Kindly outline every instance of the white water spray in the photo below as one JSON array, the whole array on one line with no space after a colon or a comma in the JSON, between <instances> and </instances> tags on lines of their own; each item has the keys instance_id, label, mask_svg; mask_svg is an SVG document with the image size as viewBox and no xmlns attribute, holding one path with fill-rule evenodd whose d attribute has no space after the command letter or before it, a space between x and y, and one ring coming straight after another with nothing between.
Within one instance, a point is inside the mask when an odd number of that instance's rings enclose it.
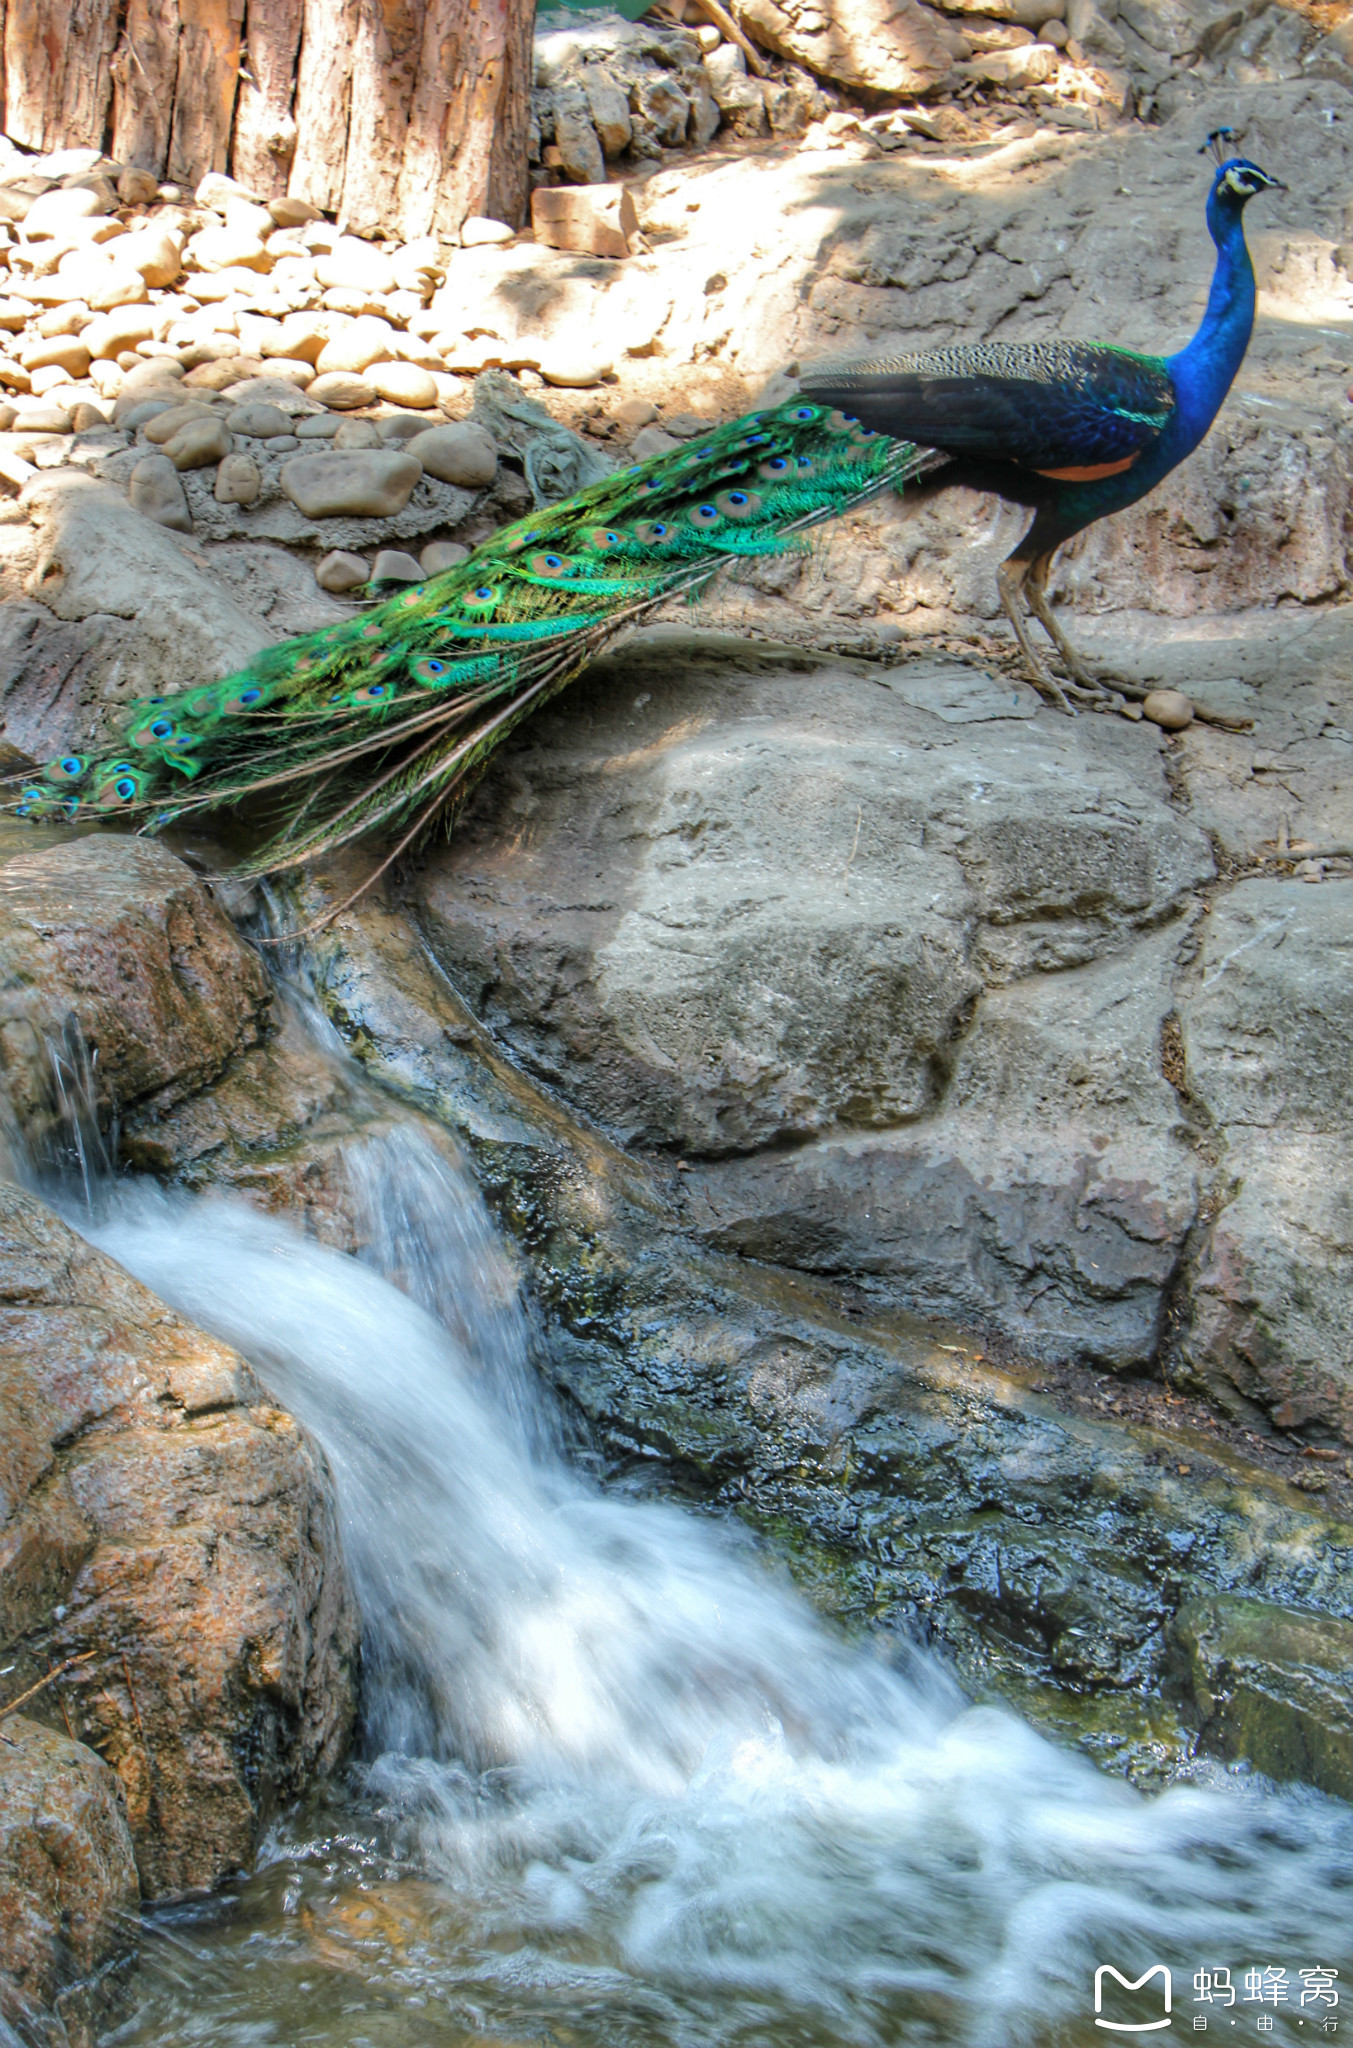
<instances>
[{"instance_id":1,"label":"white water spray","mask_svg":"<svg viewBox=\"0 0 1353 2048\"><path fill-rule=\"evenodd\" d=\"M405 1884L431 1884L448 1917L439 1939L358 1949L368 1994L398 2025L335 2018L305 2032L306 2041L419 2048L510 2031L598 2045L931 2044L981 2048L1096 2041L1089 1995L1095 1964L1175 1966L1283 1961L1353 1966L1348 1904L1353 1838L1346 1810L1320 1798L1198 1784L1148 1800L1042 1739L1007 1711L967 1707L924 1660L905 1678L870 1650L846 1646L720 1527L670 1506L606 1495L583 1484L551 1449L552 1429L530 1397L524 1323L477 1195L418 1135L403 1132L353 1153L377 1254L442 1320L380 1275L234 1203L124 1190L92 1236L168 1301L248 1354L278 1397L322 1442L335 1473L348 1561L364 1617L366 1794L384 1803ZM170 1999L175 2039L217 2047L293 2040L243 1974L195 1970ZM1300 2040L1293 2011L1269 2038ZM278 1862L322 1851L279 1845ZM314 1957L301 1987L313 2001Z\"/></svg>"}]
</instances>

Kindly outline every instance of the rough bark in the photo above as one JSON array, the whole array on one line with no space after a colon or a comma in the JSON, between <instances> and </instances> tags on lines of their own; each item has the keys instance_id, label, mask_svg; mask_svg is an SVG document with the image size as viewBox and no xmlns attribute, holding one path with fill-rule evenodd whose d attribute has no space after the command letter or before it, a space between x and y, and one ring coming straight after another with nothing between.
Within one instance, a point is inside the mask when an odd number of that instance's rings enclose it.
<instances>
[{"instance_id":1,"label":"rough bark","mask_svg":"<svg viewBox=\"0 0 1353 2048\"><path fill-rule=\"evenodd\" d=\"M143 168L162 178L167 168L175 83L177 77L180 20L178 0L129 0L123 36L112 65L114 80L112 154L117 162Z\"/></svg>"},{"instance_id":2,"label":"rough bark","mask_svg":"<svg viewBox=\"0 0 1353 2048\"><path fill-rule=\"evenodd\" d=\"M168 169L169 178L193 187L207 172L226 170L238 74L244 0L178 0L181 25Z\"/></svg>"},{"instance_id":3,"label":"rough bark","mask_svg":"<svg viewBox=\"0 0 1353 2048\"><path fill-rule=\"evenodd\" d=\"M304 12L304 0L250 0L246 24L245 62L241 72L235 120L232 173L241 184L264 199L285 193L297 139L292 107Z\"/></svg>"},{"instance_id":4,"label":"rough bark","mask_svg":"<svg viewBox=\"0 0 1353 2048\"><path fill-rule=\"evenodd\" d=\"M410 238L433 230L454 237L467 215L486 215L520 226L525 212L528 182L526 135L528 121L534 0L429 0L418 80L410 107L397 211L400 232Z\"/></svg>"},{"instance_id":5,"label":"rough bark","mask_svg":"<svg viewBox=\"0 0 1353 2048\"><path fill-rule=\"evenodd\" d=\"M410 110L417 84L427 0L362 0L354 58L342 210L342 223L359 234L376 232L394 219Z\"/></svg>"},{"instance_id":6,"label":"rough bark","mask_svg":"<svg viewBox=\"0 0 1353 2048\"><path fill-rule=\"evenodd\" d=\"M358 33L359 0L304 0L304 20L295 107L297 142L288 187L290 193L328 212L338 209L343 188L354 47Z\"/></svg>"},{"instance_id":7,"label":"rough bark","mask_svg":"<svg viewBox=\"0 0 1353 2048\"><path fill-rule=\"evenodd\" d=\"M6 133L23 147L44 152L59 147L98 147L102 144L112 89L111 65L116 39L117 0L9 0L5 25Z\"/></svg>"}]
</instances>

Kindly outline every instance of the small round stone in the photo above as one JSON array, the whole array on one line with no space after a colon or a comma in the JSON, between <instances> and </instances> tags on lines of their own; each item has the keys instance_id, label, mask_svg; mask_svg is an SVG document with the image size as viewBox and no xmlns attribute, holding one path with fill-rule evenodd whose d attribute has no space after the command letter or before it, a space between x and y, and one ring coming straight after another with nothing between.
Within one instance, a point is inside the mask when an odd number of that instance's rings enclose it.
<instances>
[{"instance_id":1,"label":"small round stone","mask_svg":"<svg viewBox=\"0 0 1353 2048\"><path fill-rule=\"evenodd\" d=\"M471 216L464 221L460 233L461 245L466 248L503 244L513 239L514 230L503 222L485 217Z\"/></svg>"},{"instance_id":2,"label":"small round stone","mask_svg":"<svg viewBox=\"0 0 1353 2048\"><path fill-rule=\"evenodd\" d=\"M261 488L261 476L255 460L245 452L231 452L221 460L216 476L214 495L219 503L249 505L257 501Z\"/></svg>"},{"instance_id":3,"label":"small round stone","mask_svg":"<svg viewBox=\"0 0 1353 2048\"><path fill-rule=\"evenodd\" d=\"M129 498L133 509L153 521L177 531L192 532L192 519L182 481L172 462L161 453L142 458L133 470L129 482Z\"/></svg>"},{"instance_id":4,"label":"small round stone","mask_svg":"<svg viewBox=\"0 0 1353 2048\"><path fill-rule=\"evenodd\" d=\"M274 405L264 402L253 402L234 407L226 416L226 424L231 432L254 438L268 439L292 433L292 423L290 417Z\"/></svg>"},{"instance_id":5,"label":"small round stone","mask_svg":"<svg viewBox=\"0 0 1353 2048\"><path fill-rule=\"evenodd\" d=\"M423 574L429 577L438 575L458 565L468 558L469 550L462 543L444 542L431 542L421 550L419 561Z\"/></svg>"},{"instance_id":6,"label":"small round stone","mask_svg":"<svg viewBox=\"0 0 1353 2048\"><path fill-rule=\"evenodd\" d=\"M294 432L301 442L312 441L335 441L345 422L331 413L326 412L303 418L294 423Z\"/></svg>"},{"instance_id":7,"label":"small round stone","mask_svg":"<svg viewBox=\"0 0 1353 2048\"><path fill-rule=\"evenodd\" d=\"M393 549L382 549L377 553L371 572L372 582L391 581L417 583L423 580L424 572L419 561L405 551Z\"/></svg>"},{"instance_id":8,"label":"small round stone","mask_svg":"<svg viewBox=\"0 0 1353 2048\"><path fill-rule=\"evenodd\" d=\"M333 446L338 449L366 449L382 447L383 441L376 422L366 419L352 419L341 421L333 437Z\"/></svg>"},{"instance_id":9,"label":"small round stone","mask_svg":"<svg viewBox=\"0 0 1353 2048\"><path fill-rule=\"evenodd\" d=\"M375 403L376 394L371 385L355 375L336 370L319 376L308 387L307 396L332 410L343 411L357 410Z\"/></svg>"},{"instance_id":10,"label":"small round stone","mask_svg":"<svg viewBox=\"0 0 1353 2048\"><path fill-rule=\"evenodd\" d=\"M1180 691L1168 690L1151 691L1142 702L1143 717L1167 732L1181 731L1191 723L1194 715L1194 707L1189 697Z\"/></svg>"},{"instance_id":11,"label":"small round stone","mask_svg":"<svg viewBox=\"0 0 1353 2048\"><path fill-rule=\"evenodd\" d=\"M497 450L493 439L483 427L470 422L460 422L430 429L405 444L408 453L417 457L427 473L441 481L469 489L482 489L493 482L497 471Z\"/></svg>"},{"instance_id":12,"label":"small round stone","mask_svg":"<svg viewBox=\"0 0 1353 2048\"><path fill-rule=\"evenodd\" d=\"M368 582L370 573L365 560L356 554L340 550L334 550L325 555L316 568L316 579L321 588L335 594L341 594Z\"/></svg>"},{"instance_id":13,"label":"small round stone","mask_svg":"<svg viewBox=\"0 0 1353 2048\"><path fill-rule=\"evenodd\" d=\"M437 386L431 373L415 364L403 360L374 363L365 372L366 380L383 400L390 403L428 410L437 404Z\"/></svg>"}]
</instances>

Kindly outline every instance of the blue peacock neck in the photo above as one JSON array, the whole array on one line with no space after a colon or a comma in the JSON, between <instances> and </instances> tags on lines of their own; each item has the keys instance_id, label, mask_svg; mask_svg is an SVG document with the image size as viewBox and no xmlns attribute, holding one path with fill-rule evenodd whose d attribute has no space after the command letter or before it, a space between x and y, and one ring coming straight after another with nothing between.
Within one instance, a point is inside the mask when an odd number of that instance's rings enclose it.
<instances>
[{"instance_id":1,"label":"blue peacock neck","mask_svg":"<svg viewBox=\"0 0 1353 2048\"><path fill-rule=\"evenodd\" d=\"M1223 166L1214 182L1207 206L1207 223L1218 252L1207 307L1197 332L1186 348L1167 360L1179 400L1178 423L1186 450L1197 445L1213 421L1241 365L1252 334L1256 300L1255 276L1243 228L1243 202L1223 184L1227 166Z\"/></svg>"}]
</instances>

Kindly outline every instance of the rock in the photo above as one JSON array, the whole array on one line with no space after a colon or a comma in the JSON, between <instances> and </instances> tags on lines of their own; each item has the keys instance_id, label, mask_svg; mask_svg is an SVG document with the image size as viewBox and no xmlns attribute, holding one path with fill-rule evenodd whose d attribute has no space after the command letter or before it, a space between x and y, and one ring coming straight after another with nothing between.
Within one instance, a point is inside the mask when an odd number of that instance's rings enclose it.
<instances>
[{"instance_id":1,"label":"rock","mask_svg":"<svg viewBox=\"0 0 1353 2048\"><path fill-rule=\"evenodd\" d=\"M133 470L129 482L129 499L132 509L144 518L177 531L192 532L192 520L186 497L175 464L162 453L141 459Z\"/></svg>"},{"instance_id":2,"label":"rock","mask_svg":"<svg viewBox=\"0 0 1353 2048\"><path fill-rule=\"evenodd\" d=\"M542 352L540 371L547 384L563 388L591 388L602 382L611 371L612 366L609 360L561 351L557 353L550 347Z\"/></svg>"},{"instance_id":3,"label":"rock","mask_svg":"<svg viewBox=\"0 0 1353 2048\"><path fill-rule=\"evenodd\" d=\"M387 361L395 353L396 333L387 321L372 315L363 315L338 329L324 344L316 360L316 368L321 376L335 372L361 373L375 363Z\"/></svg>"},{"instance_id":4,"label":"rock","mask_svg":"<svg viewBox=\"0 0 1353 2048\"><path fill-rule=\"evenodd\" d=\"M515 231L504 222L479 216L469 216L462 224L460 232L461 245L466 248L501 245L513 240Z\"/></svg>"},{"instance_id":5,"label":"rock","mask_svg":"<svg viewBox=\"0 0 1353 2048\"><path fill-rule=\"evenodd\" d=\"M316 377L307 390L307 396L333 410L348 411L372 405L377 400L374 388L359 377L339 370Z\"/></svg>"},{"instance_id":6,"label":"rock","mask_svg":"<svg viewBox=\"0 0 1353 2048\"><path fill-rule=\"evenodd\" d=\"M950 74L950 56L928 10L915 0L848 0L825 11L803 0L733 0L734 19L758 42L802 64L819 76L853 91L909 96L929 92Z\"/></svg>"},{"instance_id":7,"label":"rock","mask_svg":"<svg viewBox=\"0 0 1353 2048\"><path fill-rule=\"evenodd\" d=\"M293 432L290 416L274 405L259 400L232 408L225 416L225 424L230 432L254 438L269 439Z\"/></svg>"},{"instance_id":8,"label":"rock","mask_svg":"<svg viewBox=\"0 0 1353 2048\"><path fill-rule=\"evenodd\" d=\"M262 478L257 464L251 456L243 452L227 453L220 462L214 487L214 495L217 502L250 505L256 502L262 489Z\"/></svg>"},{"instance_id":9,"label":"rock","mask_svg":"<svg viewBox=\"0 0 1353 2048\"><path fill-rule=\"evenodd\" d=\"M180 239L167 229L152 227L139 234L128 236L119 246L119 260L135 269L149 287L164 288L173 284L183 270L183 251Z\"/></svg>"},{"instance_id":10,"label":"rock","mask_svg":"<svg viewBox=\"0 0 1353 2048\"><path fill-rule=\"evenodd\" d=\"M239 269L252 272L268 272L273 266L275 258L253 228L225 226L204 228L190 238L184 250L185 265L190 269L210 274Z\"/></svg>"},{"instance_id":11,"label":"rock","mask_svg":"<svg viewBox=\"0 0 1353 2048\"><path fill-rule=\"evenodd\" d=\"M1173 732L1183 730L1192 722L1194 711L1190 699L1181 692L1170 690L1157 690L1149 693L1142 702L1142 712L1144 717L1166 731Z\"/></svg>"},{"instance_id":12,"label":"rock","mask_svg":"<svg viewBox=\"0 0 1353 2048\"><path fill-rule=\"evenodd\" d=\"M410 412L385 416L374 422L381 443L402 444L431 430L425 413Z\"/></svg>"},{"instance_id":13,"label":"rock","mask_svg":"<svg viewBox=\"0 0 1353 2048\"><path fill-rule=\"evenodd\" d=\"M72 408L71 417L72 430L77 433L93 432L109 426L110 422L106 413L91 402L81 401Z\"/></svg>"},{"instance_id":14,"label":"rock","mask_svg":"<svg viewBox=\"0 0 1353 2048\"><path fill-rule=\"evenodd\" d=\"M119 490L77 470L57 470L27 486L26 508L34 525L38 553L31 577L49 617L79 625L90 646L81 672L84 706L71 732L84 740L91 704L115 705L135 696L176 693L233 672L275 635L172 536L126 503ZM179 475L162 455L144 459L171 493L191 489L205 507L214 504L205 479ZM43 664L32 651L24 659L41 683Z\"/></svg>"},{"instance_id":15,"label":"rock","mask_svg":"<svg viewBox=\"0 0 1353 2048\"><path fill-rule=\"evenodd\" d=\"M404 583L420 583L423 579L424 572L419 561L405 551L392 549L383 549L377 552L371 571L371 582L392 581Z\"/></svg>"},{"instance_id":16,"label":"rock","mask_svg":"<svg viewBox=\"0 0 1353 2048\"><path fill-rule=\"evenodd\" d=\"M420 567L424 576L431 577L438 575L468 559L469 551L463 544L449 542L432 542L422 549L419 558Z\"/></svg>"},{"instance_id":17,"label":"rock","mask_svg":"<svg viewBox=\"0 0 1353 2048\"><path fill-rule=\"evenodd\" d=\"M186 373L184 382L189 388L200 391L232 391L240 384L263 376L271 366L265 365L261 359L252 359L239 354L231 354L202 362Z\"/></svg>"},{"instance_id":18,"label":"rock","mask_svg":"<svg viewBox=\"0 0 1353 2048\"><path fill-rule=\"evenodd\" d=\"M1175 1617L1171 1633L1185 1663L1206 1749L1229 1760L1242 1759L1273 1779L1311 1784L1339 1799L1353 1798L1353 1623L1317 1613L1302 1614L1262 1601L1222 1593L1185 1603Z\"/></svg>"},{"instance_id":19,"label":"rock","mask_svg":"<svg viewBox=\"0 0 1353 2048\"><path fill-rule=\"evenodd\" d=\"M123 2016L128 2006L140 1903L137 1870L119 1779L92 1749L19 1714L5 1720L0 1748L0 2000L42 2031L43 2015L55 2015L66 2041L89 2041Z\"/></svg>"},{"instance_id":20,"label":"rock","mask_svg":"<svg viewBox=\"0 0 1353 2048\"><path fill-rule=\"evenodd\" d=\"M262 1036L271 996L256 956L243 945L215 901L184 865L153 841L96 836L13 859L0 868L0 952L6 967L0 1058L18 1125L30 1142L41 1145L52 1129L51 1068L43 1037L60 1040L68 1017L74 1016L91 1051L96 1051L96 1093L101 1115L149 1101L166 1107L217 1078L233 1056Z\"/></svg>"},{"instance_id":21,"label":"rock","mask_svg":"<svg viewBox=\"0 0 1353 2048\"><path fill-rule=\"evenodd\" d=\"M31 380L28 372L19 365L7 359L0 359L0 384L10 389L26 392L31 388Z\"/></svg>"},{"instance_id":22,"label":"rock","mask_svg":"<svg viewBox=\"0 0 1353 2048\"><path fill-rule=\"evenodd\" d=\"M201 179L194 193L195 206L224 214L233 203L259 204L258 195L223 173L210 172Z\"/></svg>"},{"instance_id":23,"label":"rock","mask_svg":"<svg viewBox=\"0 0 1353 2048\"><path fill-rule=\"evenodd\" d=\"M155 446L163 446L185 427L204 422L214 422L220 418L218 410L204 401L189 401L181 403L170 403L139 422L146 440ZM130 427L131 421L150 401L144 401L129 412L117 423Z\"/></svg>"},{"instance_id":24,"label":"rock","mask_svg":"<svg viewBox=\"0 0 1353 2048\"><path fill-rule=\"evenodd\" d=\"M295 433L302 443L309 441L336 441L338 435L346 425L357 423L335 418L333 414L328 412L302 418L295 422Z\"/></svg>"},{"instance_id":25,"label":"rock","mask_svg":"<svg viewBox=\"0 0 1353 2048\"><path fill-rule=\"evenodd\" d=\"M1178 1010L1186 1087L1223 1152L1219 1182L1220 1206L1198 1245L1179 1348L1182 1367L1224 1407L1243 1416L1269 1418L1281 1428L1333 1432L1353 1443L1353 1362L1346 1335L1346 1293L1353 1280L1353 1232L1348 1221L1353 1152L1348 1136L1353 1098L1346 1062L1334 1055L1353 1025L1353 956L1348 923L1349 883L1311 889L1297 882L1248 878L1218 901L1203 926L1196 987Z\"/></svg>"},{"instance_id":26,"label":"rock","mask_svg":"<svg viewBox=\"0 0 1353 2048\"><path fill-rule=\"evenodd\" d=\"M365 584L370 578L371 572L362 556L336 549L325 555L316 568L316 580L323 589L332 593L341 594Z\"/></svg>"},{"instance_id":27,"label":"rock","mask_svg":"<svg viewBox=\"0 0 1353 2048\"><path fill-rule=\"evenodd\" d=\"M584 88L592 124L605 157L617 156L630 146L632 131L629 106L626 96L608 76L595 67L588 67L584 75Z\"/></svg>"},{"instance_id":28,"label":"rock","mask_svg":"<svg viewBox=\"0 0 1353 2048\"><path fill-rule=\"evenodd\" d=\"M60 335L31 344L23 352L21 359L23 366L30 372L50 367L57 367L73 379L82 378L88 370L92 355L87 345L77 335Z\"/></svg>"},{"instance_id":29,"label":"rock","mask_svg":"<svg viewBox=\"0 0 1353 2048\"><path fill-rule=\"evenodd\" d=\"M538 243L576 253L618 259L634 253L638 246L639 223L632 196L626 187L595 182L590 188L537 187L531 198L533 232Z\"/></svg>"},{"instance_id":30,"label":"rock","mask_svg":"<svg viewBox=\"0 0 1353 2048\"><path fill-rule=\"evenodd\" d=\"M660 426L650 425L636 433L630 445L630 453L640 462L680 447L681 443L679 439L667 433Z\"/></svg>"},{"instance_id":31,"label":"rock","mask_svg":"<svg viewBox=\"0 0 1353 2048\"><path fill-rule=\"evenodd\" d=\"M301 312L289 315L281 321L276 337L264 344L264 356L277 355L314 364L327 341L329 324L321 314L310 312Z\"/></svg>"},{"instance_id":32,"label":"rock","mask_svg":"<svg viewBox=\"0 0 1353 2048\"><path fill-rule=\"evenodd\" d=\"M352 419L339 422L331 440L335 449L378 448L385 445L385 440L376 421L368 419Z\"/></svg>"},{"instance_id":33,"label":"rock","mask_svg":"<svg viewBox=\"0 0 1353 2048\"><path fill-rule=\"evenodd\" d=\"M63 188L59 187L43 194L34 200L24 219L24 234L30 242L64 235L74 224L109 212L107 202L98 191L88 188Z\"/></svg>"},{"instance_id":34,"label":"rock","mask_svg":"<svg viewBox=\"0 0 1353 2048\"><path fill-rule=\"evenodd\" d=\"M23 407L17 413L13 429L18 432L61 434L70 433L72 424L71 415L63 408L48 405Z\"/></svg>"},{"instance_id":35,"label":"rock","mask_svg":"<svg viewBox=\"0 0 1353 2048\"><path fill-rule=\"evenodd\" d=\"M28 1568L10 1590L3 1630L18 1680L71 1656L89 1657L60 1687L33 1700L33 1716L60 1726L63 1703L76 1734L105 1753L122 1783L142 1893L148 1900L208 1887L249 1861L272 1810L340 1757L352 1722L355 1631L323 1460L294 1422L272 1404L246 1362L181 1319L27 1193L0 1188L0 1299L5 1300L3 1392L9 1536Z\"/></svg>"},{"instance_id":36,"label":"rock","mask_svg":"<svg viewBox=\"0 0 1353 2048\"><path fill-rule=\"evenodd\" d=\"M293 457L281 468L281 490L302 513L311 518L362 515L386 517L404 508L424 468L411 454L371 450L355 450Z\"/></svg>"},{"instance_id":37,"label":"rock","mask_svg":"<svg viewBox=\"0 0 1353 2048\"><path fill-rule=\"evenodd\" d=\"M381 361L368 367L365 378L379 398L389 403L426 409L436 406L438 399L437 386L432 375L415 364L405 361Z\"/></svg>"},{"instance_id":38,"label":"rock","mask_svg":"<svg viewBox=\"0 0 1353 2048\"><path fill-rule=\"evenodd\" d=\"M620 426L636 430L654 424L659 418L658 408L649 401L635 397L621 399L612 409L611 416Z\"/></svg>"},{"instance_id":39,"label":"rock","mask_svg":"<svg viewBox=\"0 0 1353 2048\"><path fill-rule=\"evenodd\" d=\"M163 444L165 454L179 471L194 470L215 465L232 451L232 439L222 420L210 419L187 423L167 442Z\"/></svg>"},{"instance_id":40,"label":"rock","mask_svg":"<svg viewBox=\"0 0 1353 2048\"><path fill-rule=\"evenodd\" d=\"M471 422L460 422L431 429L414 437L406 445L407 454L417 459L426 472L442 481L470 489L482 489L493 483L497 472L498 454L493 439L485 429Z\"/></svg>"},{"instance_id":41,"label":"rock","mask_svg":"<svg viewBox=\"0 0 1353 2048\"><path fill-rule=\"evenodd\" d=\"M117 180L117 195L122 204L129 207L149 205L156 200L158 187L154 174L145 170L129 166L119 172Z\"/></svg>"},{"instance_id":42,"label":"rock","mask_svg":"<svg viewBox=\"0 0 1353 2048\"><path fill-rule=\"evenodd\" d=\"M396 290L397 282L394 266L380 250L354 236L340 236L330 251L317 255L314 261L314 274L321 286L356 289L378 296Z\"/></svg>"},{"instance_id":43,"label":"rock","mask_svg":"<svg viewBox=\"0 0 1353 2048\"><path fill-rule=\"evenodd\" d=\"M603 184L606 175L604 155L584 99L579 95L570 95L565 103L556 107L555 130L555 145L559 167L569 179L582 186Z\"/></svg>"},{"instance_id":44,"label":"rock","mask_svg":"<svg viewBox=\"0 0 1353 2048\"><path fill-rule=\"evenodd\" d=\"M268 211L277 225L284 229L301 226L323 218L321 211L303 199L284 195L267 200Z\"/></svg>"},{"instance_id":45,"label":"rock","mask_svg":"<svg viewBox=\"0 0 1353 2048\"><path fill-rule=\"evenodd\" d=\"M1056 72L1058 60L1057 53L1051 46L1033 43L1025 47L993 51L986 55L977 56L962 68L965 75L993 85L1022 89L1047 82Z\"/></svg>"}]
</instances>

